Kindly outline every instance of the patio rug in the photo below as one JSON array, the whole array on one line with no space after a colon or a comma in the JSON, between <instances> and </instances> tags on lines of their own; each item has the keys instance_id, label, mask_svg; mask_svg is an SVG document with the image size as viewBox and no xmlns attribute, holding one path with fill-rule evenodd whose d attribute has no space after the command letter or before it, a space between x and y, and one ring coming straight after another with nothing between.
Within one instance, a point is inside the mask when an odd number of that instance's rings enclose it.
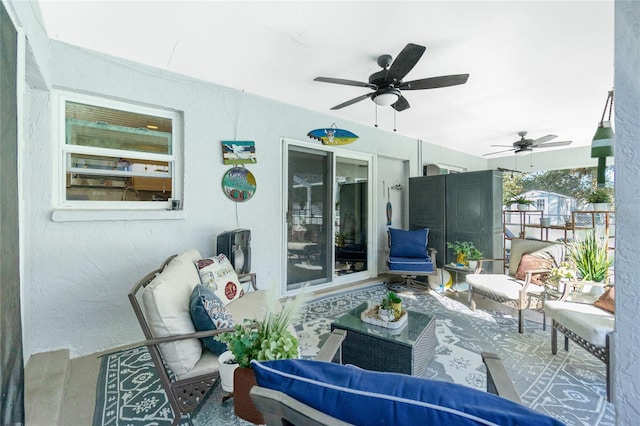
<instances>
[{"instance_id":1,"label":"patio rug","mask_svg":"<svg viewBox=\"0 0 640 426\"><path fill-rule=\"evenodd\" d=\"M561 348L555 357L550 352L550 330L543 331L540 323L525 320L525 333L517 333L517 318L505 313L479 310L473 312L465 305L435 292L427 294L403 295L403 306L410 310L425 312L436 316L436 334L438 341L435 360L430 363L424 377L458 383L484 390L486 386L486 376L480 355L483 350L497 353L503 361L525 405L559 419L569 425L615 425L613 405L606 402L604 364L575 344L566 352ZM140 347L103 356L93 425L170 425L173 415L145 347ZM379 302L386 293L385 285L377 284L368 287L315 299L307 304L295 325L300 341L303 357L313 357L328 335L333 318L367 301ZM182 420L181 425L251 425L233 415L233 400L222 401L223 392L220 386L216 386L198 411Z\"/></svg>"}]
</instances>

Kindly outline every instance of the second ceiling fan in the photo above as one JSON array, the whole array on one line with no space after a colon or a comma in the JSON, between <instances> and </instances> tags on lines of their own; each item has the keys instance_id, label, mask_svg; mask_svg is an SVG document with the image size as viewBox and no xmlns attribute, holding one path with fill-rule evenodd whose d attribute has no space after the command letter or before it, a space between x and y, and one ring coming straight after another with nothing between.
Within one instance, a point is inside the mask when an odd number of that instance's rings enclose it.
<instances>
[{"instance_id":1,"label":"second ceiling fan","mask_svg":"<svg viewBox=\"0 0 640 426\"><path fill-rule=\"evenodd\" d=\"M573 141L562 141L550 142L551 140L556 138L556 135L548 135L535 139L524 139L528 132L524 131L519 131L518 135L521 139L510 145L489 145L493 147L509 147L509 149L483 154L483 156L491 155L509 151L513 151L517 155L524 155L532 152L534 148L543 148L563 146L571 144Z\"/></svg>"},{"instance_id":2,"label":"second ceiling fan","mask_svg":"<svg viewBox=\"0 0 640 426\"><path fill-rule=\"evenodd\" d=\"M361 87L372 89L373 91L332 107L331 110L337 110L364 100L370 98L379 106L390 106L399 112L410 108L410 104L402 94L402 90L418 90L445 87L463 84L467 82L469 74L451 75L427 78L405 82L401 80L412 70L426 50L424 46L408 43L394 61L390 54L378 56L377 63L383 69L369 76L368 83L351 80L326 77L316 77L314 81Z\"/></svg>"}]
</instances>

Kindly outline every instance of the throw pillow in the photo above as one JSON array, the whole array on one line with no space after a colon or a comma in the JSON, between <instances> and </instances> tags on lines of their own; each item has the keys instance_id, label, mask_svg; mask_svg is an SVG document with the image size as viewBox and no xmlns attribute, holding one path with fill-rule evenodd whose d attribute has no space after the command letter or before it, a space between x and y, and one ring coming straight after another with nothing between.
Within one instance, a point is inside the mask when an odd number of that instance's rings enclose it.
<instances>
[{"instance_id":1,"label":"throw pillow","mask_svg":"<svg viewBox=\"0 0 640 426\"><path fill-rule=\"evenodd\" d=\"M242 296L244 292L239 282L238 277L232 264L224 254L220 254L212 258L200 259L196 263L202 285L209 287L220 300L226 305L232 301Z\"/></svg>"},{"instance_id":2,"label":"throw pillow","mask_svg":"<svg viewBox=\"0 0 640 426\"><path fill-rule=\"evenodd\" d=\"M190 310L192 320L197 331L206 331L219 329L233 327L233 321L231 315L226 309L222 302L208 287L201 285L197 285L193 290L190 301ZM206 337L201 340L207 348L216 355L218 355L227 350L226 344L215 340L214 337Z\"/></svg>"},{"instance_id":3,"label":"throw pillow","mask_svg":"<svg viewBox=\"0 0 640 426\"><path fill-rule=\"evenodd\" d=\"M389 228L389 233L391 245L390 250L390 256L395 257L418 258L425 258L427 254L428 235L429 229L427 228L409 231L391 228Z\"/></svg>"},{"instance_id":4,"label":"throw pillow","mask_svg":"<svg viewBox=\"0 0 640 426\"><path fill-rule=\"evenodd\" d=\"M396 373L387 373L365 370L357 367L310 360L291 359L263 362L251 361L259 386L282 392L303 403L331 416L352 424L409 425L418 423L439 425L486 424L531 426L550 425L563 425L560 421L544 415L522 405L489 393L458 384L432 380Z\"/></svg>"},{"instance_id":5,"label":"throw pillow","mask_svg":"<svg viewBox=\"0 0 640 426\"><path fill-rule=\"evenodd\" d=\"M553 260L548 258L542 258L538 257L533 254L524 254L521 259L514 277L519 280L525 280L527 270L546 269L550 270L553 266ZM530 283L538 285L544 285L544 283L548 274L544 273L533 273Z\"/></svg>"},{"instance_id":6,"label":"throw pillow","mask_svg":"<svg viewBox=\"0 0 640 426\"><path fill-rule=\"evenodd\" d=\"M603 294L594 303L595 306L605 310L614 314L615 310L615 287L612 286L607 288Z\"/></svg>"}]
</instances>

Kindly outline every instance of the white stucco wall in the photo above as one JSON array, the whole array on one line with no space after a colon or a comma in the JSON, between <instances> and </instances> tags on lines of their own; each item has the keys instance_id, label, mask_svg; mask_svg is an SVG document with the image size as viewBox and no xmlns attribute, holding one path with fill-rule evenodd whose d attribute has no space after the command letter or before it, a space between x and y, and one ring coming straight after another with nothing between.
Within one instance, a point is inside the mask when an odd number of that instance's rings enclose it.
<instances>
[{"instance_id":1,"label":"white stucco wall","mask_svg":"<svg viewBox=\"0 0 640 426\"><path fill-rule=\"evenodd\" d=\"M640 233L638 222L640 215L640 192L638 186L640 173L640 1L616 1L615 12L615 144L616 170L615 178L616 218L617 229L615 278L616 286L616 327L614 343L615 347L613 359L614 385L617 425L637 425L640 418L640 339L638 331L638 320L640 316L640 291L638 291L640 272L640 264L638 260Z\"/></svg>"},{"instance_id":2,"label":"white stucco wall","mask_svg":"<svg viewBox=\"0 0 640 426\"><path fill-rule=\"evenodd\" d=\"M194 247L204 255L212 255L216 234L241 226L252 230L252 270L257 273L260 287L279 285L285 278L281 269L283 250L281 238L283 213L281 208L282 170L281 139L285 137L308 142L310 146L320 144L305 136L309 130L334 123L357 133L361 138L346 149L375 153L409 162L412 175L419 169L418 141L382 129L345 122L339 118L293 107L231 89L199 81L52 41L48 65L51 70L51 81L55 88L82 92L181 111L184 115L184 219L162 220L56 222L51 220L55 142L51 110L52 94L34 90L29 108L29 136L26 162L30 166L24 183L29 196L26 202L26 219L28 272L26 285L29 301L26 311L31 353L69 347L73 357L140 340L142 336L126 296L132 285L169 255ZM221 177L228 167L222 164L220 140L255 140L258 163L249 167L258 181L256 195L246 203L235 204L226 198L220 188ZM436 149L450 156L450 150ZM431 144L423 144L429 152Z\"/></svg>"}]
</instances>

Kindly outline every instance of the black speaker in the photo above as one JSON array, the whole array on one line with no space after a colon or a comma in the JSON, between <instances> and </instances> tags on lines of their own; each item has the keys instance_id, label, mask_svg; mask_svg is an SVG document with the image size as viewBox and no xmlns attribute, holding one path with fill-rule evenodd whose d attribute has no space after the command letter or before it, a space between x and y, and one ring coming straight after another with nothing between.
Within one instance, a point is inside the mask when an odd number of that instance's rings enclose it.
<instances>
[{"instance_id":1,"label":"black speaker","mask_svg":"<svg viewBox=\"0 0 640 426\"><path fill-rule=\"evenodd\" d=\"M250 241L251 237L250 230L244 229L234 229L236 230L225 231L217 236L217 254L223 253L229 259L235 270L239 274L249 273L251 269L251 256Z\"/></svg>"}]
</instances>

